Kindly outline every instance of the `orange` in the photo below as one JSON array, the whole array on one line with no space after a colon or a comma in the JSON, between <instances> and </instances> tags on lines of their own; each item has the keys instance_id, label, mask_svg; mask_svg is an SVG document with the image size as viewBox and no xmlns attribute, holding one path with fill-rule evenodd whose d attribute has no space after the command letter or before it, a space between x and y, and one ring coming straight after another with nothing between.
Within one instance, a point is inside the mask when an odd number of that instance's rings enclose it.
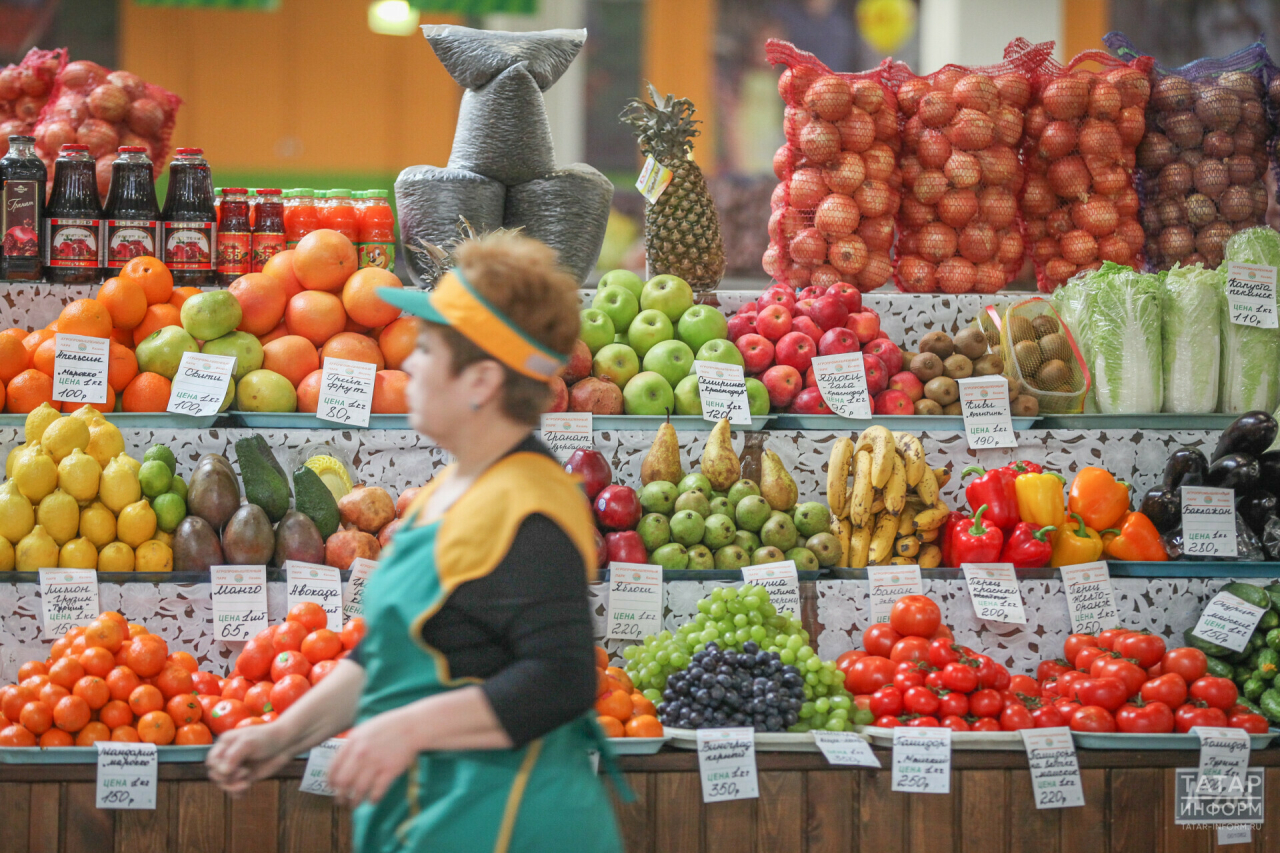
<instances>
[{"instance_id":1,"label":"orange","mask_svg":"<svg viewBox=\"0 0 1280 853\"><path fill-rule=\"evenodd\" d=\"M168 303L180 309L187 299L201 292L200 288L191 286L175 287Z\"/></svg>"},{"instance_id":2,"label":"orange","mask_svg":"<svg viewBox=\"0 0 1280 853\"><path fill-rule=\"evenodd\" d=\"M596 666L599 669L607 669L609 666L609 656L607 650L599 646L595 646L594 649L595 654Z\"/></svg>"},{"instance_id":3,"label":"orange","mask_svg":"<svg viewBox=\"0 0 1280 853\"><path fill-rule=\"evenodd\" d=\"M171 384L169 380L159 374L148 372L144 372L137 375L124 390L122 397L124 412L162 412L166 410L170 394Z\"/></svg>"},{"instance_id":4,"label":"orange","mask_svg":"<svg viewBox=\"0 0 1280 853\"><path fill-rule=\"evenodd\" d=\"M375 379L372 403L372 412L383 414L408 414L408 407L406 390L409 379L408 374L398 370L379 370L375 375Z\"/></svg>"},{"instance_id":5,"label":"orange","mask_svg":"<svg viewBox=\"0 0 1280 853\"><path fill-rule=\"evenodd\" d=\"M285 312L285 323L291 335L300 335L320 347L330 338L344 330L346 315L340 299L332 293L309 290L296 295L289 300Z\"/></svg>"},{"instance_id":6,"label":"orange","mask_svg":"<svg viewBox=\"0 0 1280 853\"><path fill-rule=\"evenodd\" d=\"M54 373L56 352L56 338L50 338L44 342L36 349L31 361L31 366L45 375L52 377Z\"/></svg>"},{"instance_id":7,"label":"orange","mask_svg":"<svg viewBox=\"0 0 1280 853\"><path fill-rule=\"evenodd\" d=\"M126 664L141 678L147 678L159 675L164 667L169 651L164 639L156 635L143 635L132 639L125 647Z\"/></svg>"},{"instance_id":8,"label":"orange","mask_svg":"<svg viewBox=\"0 0 1280 853\"><path fill-rule=\"evenodd\" d=\"M174 745L204 745L211 744L213 740L210 730L201 722L194 722L179 727L176 732L174 740Z\"/></svg>"},{"instance_id":9,"label":"orange","mask_svg":"<svg viewBox=\"0 0 1280 853\"><path fill-rule=\"evenodd\" d=\"M113 327L113 320L105 304L94 299L80 299L67 304L58 317L58 332L65 334L73 334L98 338L109 338Z\"/></svg>"},{"instance_id":10,"label":"orange","mask_svg":"<svg viewBox=\"0 0 1280 853\"><path fill-rule=\"evenodd\" d=\"M45 662L37 660L32 660L24 663L20 666L18 675L20 683L28 678L35 675L48 675L48 666Z\"/></svg>"},{"instance_id":11,"label":"orange","mask_svg":"<svg viewBox=\"0 0 1280 853\"><path fill-rule=\"evenodd\" d=\"M321 380L323 373L323 369L316 369L307 375L297 386L297 412L316 413L318 406L318 397L321 385Z\"/></svg>"},{"instance_id":12,"label":"orange","mask_svg":"<svg viewBox=\"0 0 1280 853\"><path fill-rule=\"evenodd\" d=\"M304 289L334 292L338 291L358 268L358 254L350 240L339 232L329 229L319 229L304 236L293 251L292 268L295 276Z\"/></svg>"},{"instance_id":13,"label":"orange","mask_svg":"<svg viewBox=\"0 0 1280 853\"><path fill-rule=\"evenodd\" d=\"M96 298L101 303L106 306L114 327L127 330L132 329L142 322L148 304L146 293L140 285L133 280L125 281L116 276L106 280L100 288Z\"/></svg>"},{"instance_id":14,"label":"orange","mask_svg":"<svg viewBox=\"0 0 1280 853\"><path fill-rule=\"evenodd\" d=\"M597 699L595 707L598 714L615 718L622 722L626 722L632 715L633 707L629 692L616 689L606 693Z\"/></svg>"},{"instance_id":15,"label":"orange","mask_svg":"<svg viewBox=\"0 0 1280 853\"><path fill-rule=\"evenodd\" d=\"M165 711L172 718L176 725L181 726L197 722L202 718L202 708L194 695L190 693L174 695L166 704Z\"/></svg>"},{"instance_id":16,"label":"orange","mask_svg":"<svg viewBox=\"0 0 1280 853\"><path fill-rule=\"evenodd\" d=\"M385 326L378 338L379 347L383 352L387 369L399 369L405 360L415 348L418 331L418 321L415 317L407 316L395 320Z\"/></svg>"},{"instance_id":17,"label":"orange","mask_svg":"<svg viewBox=\"0 0 1280 853\"><path fill-rule=\"evenodd\" d=\"M75 745L79 747L93 746L97 741L111 741L111 730L101 722L94 721L88 723L80 730L75 739Z\"/></svg>"},{"instance_id":18,"label":"orange","mask_svg":"<svg viewBox=\"0 0 1280 853\"><path fill-rule=\"evenodd\" d=\"M263 272L276 280L281 287L287 300L304 289L294 272L293 266L295 253L293 249L277 253L264 265Z\"/></svg>"},{"instance_id":19,"label":"orange","mask_svg":"<svg viewBox=\"0 0 1280 853\"><path fill-rule=\"evenodd\" d=\"M643 714L629 720L625 727L626 737L662 737L664 733L663 726L655 716L648 714Z\"/></svg>"},{"instance_id":20,"label":"orange","mask_svg":"<svg viewBox=\"0 0 1280 853\"><path fill-rule=\"evenodd\" d=\"M137 374L139 369L136 357L132 349L119 343L112 341L109 352L109 371L108 378L110 387L117 392L122 392Z\"/></svg>"},{"instance_id":21,"label":"orange","mask_svg":"<svg viewBox=\"0 0 1280 853\"><path fill-rule=\"evenodd\" d=\"M287 327L283 321L282 321L269 332L264 335L259 336L260 343L264 346L272 341L285 336L289 334Z\"/></svg>"},{"instance_id":22,"label":"orange","mask_svg":"<svg viewBox=\"0 0 1280 853\"><path fill-rule=\"evenodd\" d=\"M139 742L140 738L136 729L132 726L119 726L112 730L110 740L116 742Z\"/></svg>"},{"instance_id":23,"label":"orange","mask_svg":"<svg viewBox=\"0 0 1280 853\"><path fill-rule=\"evenodd\" d=\"M47 325L45 328L48 331L56 333L58 331L57 322L56 320Z\"/></svg>"},{"instance_id":24,"label":"orange","mask_svg":"<svg viewBox=\"0 0 1280 853\"><path fill-rule=\"evenodd\" d=\"M110 730L119 726L132 724L134 718L133 711L126 702L113 699L99 710L99 720L106 725Z\"/></svg>"},{"instance_id":25,"label":"orange","mask_svg":"<svg viewBox=\"0 0 1280 853\"><path fill-rule=\"evenodd\" d=\"M625 730L623 724L614 717L601 715L596 719L599 725L606 737L617 738L621 738L625 736Z\"/></svg>"},{"instance_id":26,"label":"orange","mask_svg":"<svg viewBox=\"0 0 1280 853\"><path fill-rule=\"evenodd\" d=\"M194 657L189 653L184 651L178 651L170 654L168 658L169 662L179 665L193 675L198 671L198 663Z\"/></svg>"},{"instance_id":27,"label":"orange","mask_svg":"<svg viewBox=\"0 0 1280 853\"><path fill-rule=\"evenodd\" d=\"M21 372L9 382L4 397L5 412L27 414L47 401L56 411L61 411L62 404L52 400L53 384L52 376L30 368Z\"/></svg>"},{"instance_id":28,"label":"orange","mask_svg":"<svg viewBox=\"0 0 1280 853\"><path fill-rule=\"evenodd\" d=\"M101 647L113 654L124 644L126 632L125 627L117 620L100 616L87 626L84 634L87 648Z\"/></svg>"},{"instance_id":29,"label":"orange","mask_svg":"<svg viewBox=\"0 0 1280 853\"><path fill-rule=\"evenodd\" d=\"M388 324L400 316L400 309L385 302L376 294L379 287L402 288L402 284L395 274L378 267L367 267L357 271L346 281L341 294L344 307L351 318L356 322L372 328Z\"/></svg>"},{"instance_id":30,"label":"orange","mask_svg":"<svg viewBox=\"0 0 1280 853\"><path fill-rule=\"evenodd\" d=\"M69 747L75 745L75 738L69 733L60 729L52 728L43 733L39 739L38 744L41 748L58 747Z\"/></svg>"},{"instance_id":31,"label":"orange","mask_svg":"<svg viewBox=\"0 0 1280 853\"><path fill-rule=\"evenodd\" d=\"M631 695L631 699L633 707L633 715L651 715L656 716L657 711L653 703L642 694L634 691Z\"/></svg>"},{"instance_id":32,"label":"orange","mask_svg":"<svg viewBox=\"0 0 1280 853\"><path fill-rule=\"evenodd\" d=\"M133 347L133 334L132 330L113 328L111 336L111 340L127 347Z\"/></svg>"},{"instance_id":33,"label":"orange","mask_svg":"<svg viewBox=\"0 0 1280 853\"><path fill-rule=\"evenodd\" d=\"M369 327L357 323L348 316L343 329L344 332L349 332L361 334L365 334L370 331Z\"/></svg>"},{"instance_id":34,"label":"orange","mask_svg":"<svg viewBox=\"0 0 1280 853\"><path fill-rule=\"evenodd\" d=\"M255 335L261 335L269 332L282 320L288 299L282 286L271 276L265 273L250 273L235 280L228 289L240 305L242 312L242 322L236 329Z\"/></svg>"},{"instance_id":35,"label":"orange","mask_svg":"<svg viewBox=\"0 0 1280 853\"><path fill-rule=\"evenodd\" d=\"M165 701L159 689L151 685L141 684L129 695L128 704L131 710L139 716L162 709L165 705Z\"/></svg>"},{"instance_id":36,"label":"orange","mask_svg":"<svg viewBox=\"0 0 1280 853\"><path fill-rule=\"evenodd\" d=\"M385 361L380 349L374 340L362 334L343 331L325 341L320 351L321 365L325 358L336 358L373 364L381 371L384 367Z\"/></svg>"},{"instance_id":37,"label":"orange","mask_svg":"<svg viewBox=\"0 0 1280 853\"><path fill-rule=\"evenodd\" d=\"M57 661L50 669L48 675L50 682L65 688L70 691L79 680L85 676L84 668L74 656L67 655ZM4 708L5 715L10 717L15 716L8 713L8 709Z\"/></svg>"},{"instance_id":38,"label":"orange","mask_svg":"<svg viewBox=\"0 0 1280 853\"><path fill-rule=\"evenodd\" d=\"M105 706L110 699L110 691L106 683L101 677L87 675L78 680L72 691L72 695L80 697L86 701L91 709L96 710Z\"/></svg>"},{"instance_id":39,"label":"orange","mask_svg":"<svg viewBox=\"0 0 1280 853\"><path fill-rule=\"evenodd\" d=\"M105 679L115 667L114 654L103 647L88 647L78 658L87 675L94 676Z\"/></svg>"},{"instance_id":40,"label":"orange","mask_svg":"<svg viewBox=\"0 0 1280 853\"><path fill-rule=\"evenodd\" d=\"M173 277L167 267L155 257L141 256L130 260L120 271L119 278L124 281L131 282L140 286L145 293L148 305L168 302L173 292Z\"/></svg>"},{"instance_id":41,"label":"orange","mask_svg":"<svg viewBox=\"0 0 1280 853\"><path fill-rule=\"evenodd\" d=\"M26 335L21 338L15 335L7 334L0 334L0 384L6 384L29 366L31 355L23 345L22 340Z\"/></svg>"},{"instance_id":42,"label":"orange","mask_svg":"<svg viewBox=\"0 0 1280 853\"><path fill-rule=\"evenodd\" d=\"M296 387L309 373L320 368L319 356L315 346L305 337L291 334L271 341L263 346L263 368L278 373L286 378Z\"/></svg>"},{"instance_id":43,"label":"orange","mask_svg":"<svg viewBox=\"0 0 1280 853\"><path fill-rule=\"evenodd\" d=\"M167 302L150 305L142 322L131 332L134 346L159 329L168 326L180 326L180 309Z\"/></svg>"},{"instance_id":44,"label":"orange","mask_svg":"<svg viewBox=\"0 0 1280 853\"><path fill-rule=\"evenodd\" d=\"M11 328L0 331L0 336L11 336L16 338L20 342L27 337L29 333L27 330L16 327Z\"/></svg>"},{"instance_id":45,"label":"orange","mask_svg":"<svg viewBox=\"0 0 1280 853\"><path fill-rule=\"evenodd\" d=\"M37 347L46 340L50 339L56 334L52 330L46 329L34 331L27 335L22 342L29 355L33 355Z\"/></svg>"},{"instance_id":46,"label":"orange","mask_svg":"<svg viewBox=\"0 0 1280 853\"><path fill-rule=\"evenodd\" d=\"M327 627L328 618L324 609L317 603L313 601L304 601L291 608L286 617L287 621L299 622L311 632Z\"/></svg>"},{"instance_id":47,"label":"orange","mask_svg":"<svg viewBox=\"0 0 1280 853\"><path fill-rule=\"evenodd\" d=\"M137 729L141 741L145 743L153 743L159 745L166 745L172 742L176 734L176 729L173 719L166 713L162 711L153 711L141 717L138 722Z\"/></svg>"},{"instance_id":48,"label":"orange","mask_svg":"<svg viewBox=\"0 0 1280 853\"><path fill-rule=\"evenodd\" d=\"M191 694L194 689L194 684L191 674L183 666L166 661L161 671L154 679L155 685L166 699L168 699L180 694Z\"/></svg>"}]
</instances>

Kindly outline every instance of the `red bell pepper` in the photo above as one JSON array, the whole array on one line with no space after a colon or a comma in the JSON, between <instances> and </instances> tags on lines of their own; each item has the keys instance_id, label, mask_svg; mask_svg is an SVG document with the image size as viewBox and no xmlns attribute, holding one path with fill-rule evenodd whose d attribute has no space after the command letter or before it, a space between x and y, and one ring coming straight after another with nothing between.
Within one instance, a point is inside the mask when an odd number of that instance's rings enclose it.
<instances>
[{"instance_id":1,"label":"red bell pepper","mask_svg":"<svg viewBox=\"0 0 1280 853\"><path fill-rule=\"evenodd\" d=\"M956 533L960 526L971 522L959 511L951 511L942 527L941 540L941 566L954 568L959 566L954 557Z\"/></svg>"},{"instance_id":2,"label":"red bell pepper","mask_svg":"<svg viewBox=\"0 0 1280 853\"><path fill-rule=\"evenodd\" d=\"M1012 563L1016 569L1042 568L1048 566L1052 555L1052 545L1047 536L1057 528L1053 526L1038 527L1027 522L1020 522L1015 527L1004 544L999 562Z\"/></svg>"},{"instance_id":3,"label":"red bell pepper","mask_svg":"<svg viewBox=\"0 0 1280 853\"><path fill-rule=\"evenodd\" d=\"M954 558L958 565L964 563L987 563L999 561L1004 539L1003 533L998 527L984 525L982 517L989 510L985 504L978 508L972 519L966 519L970 524L960 523L954 533Z\"/></svg>"},{"instance_id":4,"label":"red bell pepper","mask_svg":"<svg viewBox=\"0 0 1280 853\"><path fill-rule=\"evenodd\" d=\"M1006 466L1014 471L1015 475L1026 473L1043 473L1043 468L1039 465L1026 460L1018 460Z\"/></svg>"},{"instance_id":5,"label":"red bell pepper","mask_svg":"<svg viewBox=\"0 0 1280 853\"><path fill-rule=\"evenodd\" d=\"M983 506L987 506L986 523L1003 531L1009 531L1020 522L1015 484L1016 477L1022 472L1017 472L1011 467L996 468L988 471L976 466L971 466L964 469L962 477L975 472L980 475L965 486L965 496L972 512Z\"/></svg>"}]
</instances>

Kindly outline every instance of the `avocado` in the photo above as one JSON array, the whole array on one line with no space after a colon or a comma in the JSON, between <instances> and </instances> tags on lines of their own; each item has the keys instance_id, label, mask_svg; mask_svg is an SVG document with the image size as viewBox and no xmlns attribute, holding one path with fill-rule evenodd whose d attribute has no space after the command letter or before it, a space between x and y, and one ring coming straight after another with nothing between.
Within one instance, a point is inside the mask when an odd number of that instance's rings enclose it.
<instances>
[{"instance_id":1,"label":"avocado","mask_svg":"<svg viewBox=\"0 0 1280 853\"><path fill-rule=\"evenodd\" d=\"M279 521L289 509L290 491L287 477L264 439L259 434L237 441L235 445L248 502L260 506L272 523Z\"/></svg>"},{"instance_id":2,"label":"avocado","mask_svg":"<svg viewBox=\"0 0 1280 853\"><path fill-rule=\"evenodd\" d=\"M340 522L340 512L332 493L318 475L308 467L302 466L294 474L294 485L296 492L295 504L297 511L311 519L319 530L322 538L326 540L338 529Z\"/></svg>"}]
</instances>

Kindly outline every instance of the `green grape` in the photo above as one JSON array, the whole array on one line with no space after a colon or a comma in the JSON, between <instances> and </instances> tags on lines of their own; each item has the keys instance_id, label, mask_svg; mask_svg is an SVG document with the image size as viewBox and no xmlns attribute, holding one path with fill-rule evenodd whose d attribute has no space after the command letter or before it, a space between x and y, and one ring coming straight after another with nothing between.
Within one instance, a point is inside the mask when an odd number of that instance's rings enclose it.
<instances>
[{"instance_id":1,"label":"green grape","mask_svg":"<svg viewBox=\"0 0 1280 853\"><path fill-rule=\"evenodd\" d=\"M848 716L848 711L845 709L836 708L831 711L829 716L833 719L847 720Z\"/></svg>"},{"instance_id":2,"label":"green grape","mask_svg":"<svg viewBox=\"0 0 1280 853\"><path fill-rule=\"evenodd\" d=\"M654 688L650 688L643 691L642 692L646 699L656 704L661 701L662 694L660 690Z\"/></svg>"},{"instance_id":3,"label":"green grape","mask_svg":"<svg viewBox=\"0 0 1280 853\"><path fill-rule=\"evenodd\" d=\"M655 662L661 665L665 665L670 662L671 652L664 648L655 654Z\"/></svg>"},{"instance_id":4,"label":"green grape","mask_svg":"<svg viewBox=\"0 0 1280 853\"><path fill-rule=\"evenodd\" d=\"M763 626L763 618L757 610L753 610L748 615L748 619L753 626Z\"/></svg>"},{"instance_id":5,"label":"green grape","mask_svg":"<svg viewBox=\"0 0 1280 853\"><path fill-rule=\"evenodd\" d=\"M720 636L719 628L713 624L709 624L704 629L701 635L701 639L704 644L715 640Z\"/></svg>"},{"instance_id":6,"label":"green grape","mask_svg":"<svg viewBox=\"0 0 1280 853\"><path fill-rule=\"evenodd\" d=\"M810 702L804 702L799 710L798 715L801 719L807 719L813 716L815 709L814 703Z\"/></svg>"},{"instance_id":7,"label":"green grape","mask_svg":"<svg viewBox=\"0 0 1280 853\"><path fill-rule=\"evenodd\" d=\"M874 721L874 714L868 709L858 708L854 710L852 721L853 725L871 725Z\"/></svg>"},{"instance_id":8,"label":"green grape","mask_svg":"<svg viewBox=\"0 0 1280 853\"><path fill-rule=\"evenodd\" d=\"M831 685L834 681L832 674L824 668L818 674L820 682L824 685Z\"/></svg>"},{"instance_id":9,"label":"green grape","mask_svg":"<svg viewBox=\"0 0 1280 853\"><path fill-rule=\"evenodd\" d=\"M765 617L771 618L776 617L777 611L775 606L770 602L766 600L761 605L760 610Z\"/></svg>"},{"instance_id":10,"label":"green grape","mask_svg":"<svg viewBox=\"0 0 1280 853\"><path fill-rule=\"evenodd\" d=\"M815 656L808 657L804 662L804 668L811 672L815 672L820 669L821 663L819 659ZM809 647L805 647L807 650Z\"/></svg>"},{"instance_id":11,"label":"green grape","mask_svg":"<svg viewBox=\"0 0 1280 853\"><path fill-rule=\"evenodd\" d=\"M734 635L737 641L741 645L751 640L751 632L745 628L739 628Z\"/></svg>"},{"instance_id":12,"label":"green grape","mask_svg":"<svg viewBox=\"0 0 1280 853\"><path fill-rule=\"evenodd\" d=\"M785 665L790 665L795 663L795 653L789 649L782 649L779 653L780 661Z\"/></svg>"},{"instance_id":13,"label":"green grape","mask_svg":"<svg viewBox=\"0 0 1280 853\"><path fill-rule=\"evenodd\" d=\"M845 695L838 695L831 699L831 704L834 708L848 711L852 705L850 698L846 695ZM841 691L842 694L845 692Z\"/></svg>"},{"instance_id":14,"label":"green grape","mask_svg":"<svg viewBox=\"0 0 1280 853\"><path fill-rule=\"evenodd\" d=\"M815 710L820 713L825 714L831 709L830 703L827 698L823 697L815 701Z\"/></svg>"},{"instance_id":15,"label":"green grape","mask_svg":"<svg viewBox=\"0 0 1280 853\"><path fill-rule=\"evenodd\" d=\"M627 646L622 651L623 658L627 661L630 661L635 658L637 646Z\"/></svg>"},{"instance_id":16,"label":"green grape","mask_svg":"<svg viewBox=\"0 0 1280 853\"><path fill-rule=\"evenodd\" d=\"M811 731L811 727L804 721L800 721L787 729L788 732L793 733L806 733Z\"/></svg>"},{"instance_id":17,"label":"green grape","mask_svg":"<svg viewBox=\"0 0 1280 853\"><path fill-rule=\"evenodd\" d=\"M760 609L762 602L760 597L753 593L743 598L743 603L746 608L751 611L756 611Z\"/></svg>"},{"instance_id":18,"label":"green grape","mask_svg":"<svg viewBox=\"0 0 1280 853\"><path fill-rule=\"evenodd\" d=\"M766 633L762 626L754 625L749 630L750 637L758 643L758 644L764 641L766 637Z\"/></svg>"},{"instance_id":19,"label":"green grape","mask_svg":"<svg viewBox=\"0 0 1280 853\"><path fill-rule=\"evenodd\" d=\"M722 595L725 600L733 600L738 597L738 589L734 587L725 587L718 590L722 593Z\"/></svg>"},{"instance_id":20,"label":"green grape","mask_svg":"<svg viewBox=\"0 0 1280 853\"><path fill-rule=\"evenodd\" d=\"M824 713L819 712L815 712L810 721L811 725L816 728L824 728L828 720L828 716Z\"/></svg>"},{"instance_id":21,"label":"green grape","mask_svg":"<svg viewBox=\"0 0 1280 853\"><path fill-rule=\"evenodd\" d=\"M733 617L733 624L739 628L747 626L750 623L748 618L745 614L739 613Z\"/></svg>"},{"instance_id":22,"label":"green grape","mask_svg":"<svg viewBox=\"0 0 1280 853\"><path fill-rule=\"evenodd\" d=\"M720 619L725 615L726 611L724 604L717 602L711 606L709 616L714 619Z\"/></svg>"},{"instance_id":23,"label":"green grape","mask_svg":"<svg viewBox=\"0 0 1280 853\"><path fill-rule=\"evenodd\" d=\"M814 686L814 691L815 695L822 696L826 696L830 692L830 688L826 685L820 683Z\"/></svg>"},{"instance_id":24,"label":"green grape","mask_svg":"<svg viewBox=\"0 0 1280 853\"><path fill-rule=\"evenodd\" d=\"M828 730L837 732L843 731L845 726L845 720L839 719L829 719L824 727Z\"/></svg>"},{"instance_id":25,"label":"green grape","mask_svg":"<svg viewBox=\"0 0 1280 853\"><path fill-rule=\"evenodd\" d=\"M798 637L791 637L786 644L788 648L794 652L798 651L804 644L802 640Z\"/></svg>"},{"instance_id":26,"label":"green grape","mask_svg":"<svg viewBox=\"0 0 1280 853\"><path fill-rule=\"evenodd\" d=\"M682 652L677 651L672 653L670 659L670 665L673 670L685 669L690 661L690 656Z\"/></svg>"}]
</instances>

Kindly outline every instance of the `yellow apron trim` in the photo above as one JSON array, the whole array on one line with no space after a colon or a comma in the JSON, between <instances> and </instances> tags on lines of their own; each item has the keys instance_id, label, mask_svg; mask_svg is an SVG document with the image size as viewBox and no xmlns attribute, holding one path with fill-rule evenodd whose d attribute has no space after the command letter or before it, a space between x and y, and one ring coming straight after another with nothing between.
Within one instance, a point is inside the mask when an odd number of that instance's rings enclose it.
<instances>
[{"instance_id":1,"label":"yellow apron trim","mask_svg":"<svg viewBox=\"0 0 1280 853\"><path fill-rule=\"evenodd\" d=\"M408 817L396 828L395 833L397 839L401 845L407 844L406 836L410 826L420 813L420 805L419 801L420 787L419 775L420 771L416 757L409 770L407 778L406 797L408 809Z\"/></svg>"},{"instance_id":2,"label":"yellow apron trim","mask_svg":"<svg viewBox=\"0 0 1280 853\"><path fill-rule=\"evenodd\" d=\"M543 743L542 739L537 739L531 743L514 780L507 800L494 849L494 853L507 853L523 796L533 769L539 756Z\"/></svg>"}]
</instances>

